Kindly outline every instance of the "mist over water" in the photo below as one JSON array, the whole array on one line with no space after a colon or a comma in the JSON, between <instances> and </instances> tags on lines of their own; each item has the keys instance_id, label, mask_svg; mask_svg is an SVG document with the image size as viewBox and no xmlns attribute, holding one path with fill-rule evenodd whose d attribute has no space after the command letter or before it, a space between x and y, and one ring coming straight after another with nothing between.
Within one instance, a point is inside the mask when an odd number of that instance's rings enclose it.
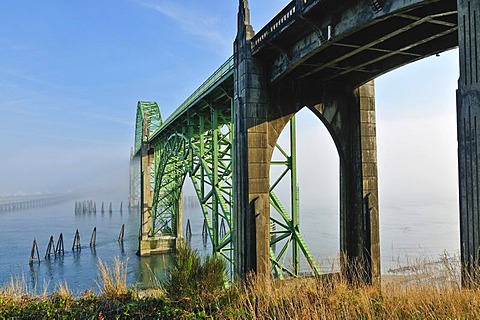
<instances>
[{"instance_id":1,"label":"mist over water","mask_svg":"<svg viewBox=\"0 0 480 320\"><path fill-rule=\"evenodd\" d=\"M127 281L130 286L142 288L151 286L164 279L172 258L169 254L141 258L136 255L138 248L138 237L140 217L138 209L128 210L128 198L126 194L95 194L88 198L74 199L52 206L5 212L0 213L0 286L4 286L13 279L19 279L33 292L53 291L60 284L66 283L73 293L78 294L89 289L98 291L101 280L98 275L98 265L100 258L106 265L112 265L115 257L127 263ZM65 255L44 259L50 235L54 235L55 244L63 232ZM75 201L88 200L96 201L97 213L75 214ZM40 263L35 262L29 267L30 252L34 238L38 244ZM80 232L82 250L71 250L76 229ZM201 239L195 231L192 237L192 244L204 251ZM91 248L89 244L94 226L97 231L95 248ZM126 226L123 244L117 240L123 223ZM105 213L100 212L102 200L104 201ZM111 201L113 213L107 212ZM123 200L123 212L118 211Z\"/></svg>"},{"instance_id":2,"label":"mist over water","mask_svg":"<svg viewBox=\"0 0 480 320\"><path fill-rule=\"evenodd\" d=\"M0 286L6 285L13 278L23 278L26 285L34 292L52 291L60 284L66 283L76 295L90 288L98 292L98 285L101 281L98 275L98 265L99 259L111 266L115 257L127 263L127 281L130 287L142 288L157 285L166 275L173 257L167 254L144 257L137 257L139 223L140 219L138 210L127 210L127 198L125 194L98 194L88 199L96 200L97 214L74 214L75 200L67 201L53 206L1 213L0 252ZM434 202L430 203L412 201L399 207L386 207L383 211L381 230L382 272L386 273L390 269L428 257L433 261L437 260L445 250L452 254L458 254L458 228L455 223L457 218L446 214L454 209L451 203ZM337 262L339 247L338 215L336 211L320 207L303 205L301 212L301 232L324 273L338 268ZM199 206L184 205L184 232L187 220L190 220L192 232L191 246L202 255L211 254L211 243L204 245L202 239L203 218ZM64 235L65 255L48 259L44 258L49 238L53 235L56 242L60 233ZM41 262L28 265L33 239L37 240ZM82 247L81 251L72 251L75 229L79 229ZM95 249L88 247L93 227L97 227L97 243ZM123 223L125 226L125 236L123 245L117 240ZM100 213L101 200L105 205L105 213ZM119 212L120 200L124 203L123 213ZM108 213L108 206L112 201L113 213ZM307 271L306 262L302 259L302 270Z\"/></svg>"}]
</instances>

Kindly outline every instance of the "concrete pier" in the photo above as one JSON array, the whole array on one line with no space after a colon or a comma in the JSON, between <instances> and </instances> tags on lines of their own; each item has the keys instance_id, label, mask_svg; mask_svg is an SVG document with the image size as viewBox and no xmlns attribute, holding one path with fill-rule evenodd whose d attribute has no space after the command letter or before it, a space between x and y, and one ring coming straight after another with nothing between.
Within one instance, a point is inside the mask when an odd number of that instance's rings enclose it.
<instances>
[{"instance_id":1,"label":"concrete pier","mask_svg":"<svg viewBox=\"0 0 480 320\"><path fill-rule=\"evenodd\" d=\"M463 264L462 277L463 285L467 286L478 285L480 278L479 270L480 264L480 205L479 152L480 130L479 126L480 120L480 58L478 50L480 43L480 34L476 27L480 25L480 0L474 0L468 1L458 0L458 7L459 47L460 77L458 81L457 102L458 154L459 176L460 220L460 230L461 256Z\"/></svg>"}]
</instances>

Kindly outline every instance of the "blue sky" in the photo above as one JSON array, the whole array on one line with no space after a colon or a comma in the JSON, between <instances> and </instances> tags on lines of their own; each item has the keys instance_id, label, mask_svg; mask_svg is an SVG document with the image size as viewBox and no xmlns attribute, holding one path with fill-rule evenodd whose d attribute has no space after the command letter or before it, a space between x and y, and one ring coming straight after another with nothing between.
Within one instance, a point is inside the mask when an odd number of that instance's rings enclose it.
<instances>
[{"instance_id":1,"label":"blue sky","mask_svg":"<svg viewBox=\"0 0 480 320\"><path fill-rule=\"evenodd\" d=\"M176 1L172 0L32 1L5 0L0 2L0 139L2 160L0 168L0 193L72 189L91 186L126 185L130 147L133 143L135 113L137 100L153 100L158 102L165 118L217 68L230 56L236 31L237 1L190 0ZM437 148L427 154L435 158L440 151L445 161L454 161L456 149L454 128L455 107L454 92L458 75L456 50L404 68L380 78L376 83L379 136L379 156L380 176L384 184L397 186L407 172L417 175L427 169L414 167L404 156L414 151L408 149L423 138L434 139L429 145L450 150L448 154ZM289 2L285 0L250 0L253 28L258 30ZM437 170L455 183L456 167L455 162L452 169L439 164ZM399 192L394 188L384 192L386 197ZM422 164L426 156L419 157L415 163ZM309 127L311 122L307 119L304 126ZM406 125L411 129L401 132ZM435 136L448 137L435 140ZM449 191L452 198L456 193Z\"/></svg>"},{"instance_id":2,"label":"blue sky","mask_svg":"<svg viewBox=\"0 0 480 320\"><path fill-rule=\"evenodd\" d=\"M137 0L75 1L20 1L9 0L0 2L0 142L2 157L0 193L26 192L72 188L93 184L106 185L124 174L133 137L136 104L138 100L157 100L164 115L168 116L183 100L232 54L232 43L235 37L237 4L231 1L159 1ZM256 5L262 13L261 25L284 5L276 1L260 1Z\"/></svg>"}]
</instances>

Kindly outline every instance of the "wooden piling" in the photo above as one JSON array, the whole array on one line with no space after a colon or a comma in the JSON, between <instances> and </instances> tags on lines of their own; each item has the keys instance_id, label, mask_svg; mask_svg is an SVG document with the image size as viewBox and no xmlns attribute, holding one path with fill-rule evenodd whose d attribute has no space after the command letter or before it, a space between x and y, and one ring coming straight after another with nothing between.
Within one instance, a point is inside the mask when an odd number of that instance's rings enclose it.
<instances>
[{"instance_id":1,"label":"wooden piling","mask_svg":"<svg viewBox=\"0 0 480 320\"><path fill-rule=\"evenodd\" d=\"M39 264L40 263L40 259L36 239L34 239L31 251L30 259L29 264L31 267L33 264L34 260L37 260Z\"/></svg>"},{"instance_id":2,"label":"wooden piling","mask_svg":"<svg viewBox=\"0 0 480 320\"><path fill-rule=\"evenodd\" d=\"M63 237L63 233L60 233L59 239L58 239L55 251L56 255L60 255L60 254L64 255L64 246Z\"/></svg>"},{"instance_id":3,"label":"wooden piling","mask_svg":"<svg viewBox=\"0 0 480 320\"><path fill-rule=\"evenodd\" d=\"M112 214L113 210L112 209L112 202L110 202L109 209L109 214Z\"/></svg>"},{"instance_id":4,"label":"wooden piling","mask_svg":"<svg viewBox=\"0 0 480 320\"><path fill-rule=\"evenodd\" d=\"M104 202L102 202L101 208L101 212L103 215L104 211Z\"/></svg>"},{"instance_id":5,"label":"wooden piling","mask_svg":"<svg viewBox=\"0 0 480 320\"><path fill-rule=\"evenodd\" d=\"M220 238L221 238L225 237L226 233L226 231L225 220L222 218L220 226L219 234Z\"/></svg>"},{"instance_id":6,"label":"wooden piling","mask_svg":"<svg viewBox=\"0 0 480 320\"><path fill-rule=\"evenodd\" d=\"M123 213L123 201L121 201L120 206L120 213Z\"/></svg>"},{"instance_id":7,"label":"wooden piling","mask_svg":"<svg viewBox=\"0 0 480 320\"><path fill-rule=\"evenodd\" d=\"M95 226L92 232L90 243L90 247L95 247L96 245L96 228Z\"/></svg>"},{"instance_id":8,"label":"wooden piling","mask_svg":"<svg viewBox=\"0 0 480 320\"><path fill-rule=\"evenodd\" d=\"M191 242L190 241L192 236L191 227L190 221L188 218L187 220L186 233L186 237L187 241Z\"/></svg>"},{"instance_id":9,"label":"wooden piling","mask_svg":"<svg viewBox=\"0 0 480 320\"><path fill-rule=\"evenodd\" d=\"M204 246L207 244L208 238L208 228L206 219L204 219L202 231L202 238Z\"/></svg>"},{"instance_id":10,"label":"wooden piling","mask_svg":"<svg viewBox=\"0 0 480 320\"><path fill-rule=\"evenodd\" d=\"M118 239L118 241L119 241L123 242L124 238L124 232L125 226L123 223L121 229Z\"/></svg>"},{"instance_id":11,"label":"wooden piling","mask_svg":"<svg viewBox=\"0 0 480 320\"><path fill-rule=\"evenodd\" d=\"M50 258L52 251L52 249L55 256L56 254L54 248L55 248L55 244L53 235L51 235L47 248L46 253L44 259Z\"/></svg>"},{"instance_id":12,"label":"wooden piling","mask_svg":"<svg viewBox=\"0 0 480 320\"><path fill-rule=\"evenodd\" d=\"M72 250L78 249L76 250L81 250L80 236L79 231L77 228L75 235L73 243Z\"/></svg>"}]
</instances>

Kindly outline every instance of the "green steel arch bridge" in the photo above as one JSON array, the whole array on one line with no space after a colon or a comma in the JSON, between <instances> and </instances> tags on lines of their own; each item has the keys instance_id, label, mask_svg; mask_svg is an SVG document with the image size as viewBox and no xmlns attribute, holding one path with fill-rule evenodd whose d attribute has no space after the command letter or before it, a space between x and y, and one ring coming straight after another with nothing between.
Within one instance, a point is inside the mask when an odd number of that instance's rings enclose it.
<instances>
[{"instance_id":1,"label":"green steel arch bridge","mask_svg":"<svg viewBox=\"0 0 480 320\"><path fill-rule=\"evenodd\" d=\"M457 94L459 175L462 277L465 286L479 280L476 270L480 262L480 227L478 142L480 137L476 119L480 112L480 96L478 43L480 39L480 0L365 0L349 1L321 0L293 0L263 28L255 33L250 23L248 1L239 1L238 26L233 55L216 71L167 119L163 119L156 102L139 101L137 108L135 143L132 153L131 204L141 206L140 255L146 255L173 250L182 238L182 187L185 179L191 179L201 207L214 253L221 255L231 262L235 278L244 279L248 272L271 273L280 278L301 275L300 262L303 256L313 275L321 273L299 227L298 193L296 185L296 140L295 115L301 108L307 108L322 121L332 137L338 151L340 163L340 229L341 271L353 278L359 278L368 283L377 283L380 279L380 254L374 80L377 76L404 65L458 46L460 75ZM290 183L290 200L283 204L276 195L276 188L282 179ZM290 137L288 146L278 145L278 136L287 129ZM270 172L270 166L281 166L283 170L279 177L272 178ZM275 150L283 158L273 160Z\"/></svg>"}]
</instances>

